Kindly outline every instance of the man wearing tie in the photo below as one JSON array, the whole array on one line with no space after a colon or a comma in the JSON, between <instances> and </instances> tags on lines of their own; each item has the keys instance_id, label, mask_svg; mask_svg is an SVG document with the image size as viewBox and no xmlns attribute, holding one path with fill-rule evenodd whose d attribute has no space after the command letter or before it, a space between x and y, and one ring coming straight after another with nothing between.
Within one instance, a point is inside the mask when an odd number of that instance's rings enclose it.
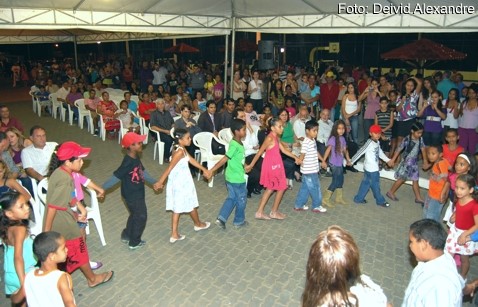
<instances>
[{"instance_id":1,"label":"man wearing tie","mask_svg":"<svg viewBox=\"0 0 478 307\"><path fill-rule=\"evenodd\" d=\"M216 137L218 136L218 132L221 128L221 118L220 114L216 113L216 105L214 101L208 101L206 105L207 108L206 111L201 114L198 120L198 125L202 132L209 132L213 133Z\"/></svg>"}]
</instances>

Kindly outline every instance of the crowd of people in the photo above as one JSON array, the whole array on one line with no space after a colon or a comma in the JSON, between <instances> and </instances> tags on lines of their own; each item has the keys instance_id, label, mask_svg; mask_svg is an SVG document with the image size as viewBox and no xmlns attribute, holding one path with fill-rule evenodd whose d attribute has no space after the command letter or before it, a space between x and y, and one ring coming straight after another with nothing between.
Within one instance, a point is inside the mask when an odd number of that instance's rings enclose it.
<instances>
[{"instance_id":1,"label":"crowd of people","mask_svg":"<svg viewBox=\"0 0 478 307\"><path fill-rule=\"evenodd\" d=\"M142 237L147 221L145 182L157 190L166 188L166 209L172 212L170 243L185 240L179 229L179 214L190 213L196 231L207 230L212 223L199 219L198 201L192 175L199 171L209 180L225 164L225 178L228 195L217 215L216 225L224 230L234 208L233 227L238 228L248 226L245 216L247 199L262 194L255 216L257 220L284 220L287 216L279 210L284 193L292 188L294 181L301 184L294 206L296 212L309 210L308 198L312 199L311 212L322 214L338 205L349 204L343 193L345 172L357 172L353 165L364 155L364 177L352 201L359 206L367 203L366 196L371 188L377 207L389 208L391 201L399 201L395 193L405 181L411 180L416 203L423 206L423 221L410 227L410 249L422 265L416 268L434 276L432 266L446 267L444 283L453 283L454 292L422 289L414 274L406 293L404 306L415 306L445 299L458 307L463 295L474 291L475 283L463 286L470 266L469 257L477 251L474 241L478 227L477 147L478 143L478 83L465 86L459 73L437 72L433 77L409 76L408 71L369 72L362 68L350 69L330 67L321 74L310 73L303 68L263 72L246 69L233 71L233 86L222 81L221 67L142 62L138 71L131 64L112 61L100 66L85 61L77 70L67 63L52 64L48 72L38 63L32 70L32 95L44 103L45 111L54 112L49 106L49 94L54 93L63 106L73 108L74 120L78 120L78 110L73 102L82 97L94 120L95 133L99 128L99 115L102 115L104 127L113 137L121 125L129 130L120 143L127 152L120 166L102 186L81 175L82 160L91 150L71 141L57 145L46 141L46 131L40 126L31 127L29 140L23 137L23 126L8 113L8 108L0 106L1 126L0 143L5 191L1 199L0 236L12 260L4 265L9 274L7 293L15 303L26 299L31 307L59 297L73 306L71 277L58 271L58 265L69 274L79 268L92 288L113 279L114 271L97 274L98 262L90 262L84 232L87 216L83 201L82 185L90 187L101 197L119 182L130 215L120 238L133 251L146 245ZM357 247L349 233L339 227L332 227L319 235L311 250L303 299L303 306L353 305L384 306L387 300L380 288L360 273ZM38 182L49 177L43 234L33 241L28 237L29 195L14 179L27 182L32 178ZM164 158L168 168L159 179L152 178L144 168L140 156L146 135L140 135L139 120L143 120L165 145ZM198 132L210 132L217 137L224 128L230 134L229 140L211 144L214 153L225 156L209 170L195 160L193 138ZM380 170L395 168L395 182L384 198L380 189ZM420 164L429 174L430 187L424 199L418 184ZM60 283L61 287L47 290L60 293L46 297L37 285L42 280ZM124 100L112 101L107 88L122 88ZM442 224L442 211L448 201L445 219L451 229L447 240ZM323 193L320 181L322 176L331 177L331 183ZM337 276L329 276L324 264L337 266ZM275 197L269 215L265 209L273 193ZM40 269L34 269L33 254L42 262ZM370 289L377 296L369 302L366 297ZM451 268L460 265L460 275ZM18 257L23 254L23 261L12 261ZM26 182L24 188L33 193Z\"/></svg>"}]
</instances>

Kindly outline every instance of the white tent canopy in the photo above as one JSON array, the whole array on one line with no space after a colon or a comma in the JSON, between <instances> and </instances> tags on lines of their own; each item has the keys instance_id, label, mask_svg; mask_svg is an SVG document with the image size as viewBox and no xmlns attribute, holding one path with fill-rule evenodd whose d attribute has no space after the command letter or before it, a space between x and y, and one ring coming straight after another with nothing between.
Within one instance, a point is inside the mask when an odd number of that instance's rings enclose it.
<instances>
[{"instance_id":1,"label":"white tent canopy","mask_svg":"<svg viewBox=\"0 0 478 307\"><path fill-rule=\"evenodd\" d=\"M427 9L442 9L446 14L425 14L415 10L414 14L379 11L379 7L405 10L400 3L390 0L362 0L359 7L348 6L349 12L339 11L340 0L325 1L321 0L200 0L190 1L164 0L142 0L136 1L112 0L0 0L0 43L71 41L74 36L79 44L101 40L119 41L123 40L202 36L207 35L225 35L233 30L238 31L277 33L390 33L413 32L463 32L478 31L477 0L463 0L459 3L449 0L430 0L426 2ZM460 6L473 7L473 13L452 13ZM424 3L413 0L409 3L411 10ZM32 35L17 30L35 30L40 31Z\"/></svg>"}]
</instances>

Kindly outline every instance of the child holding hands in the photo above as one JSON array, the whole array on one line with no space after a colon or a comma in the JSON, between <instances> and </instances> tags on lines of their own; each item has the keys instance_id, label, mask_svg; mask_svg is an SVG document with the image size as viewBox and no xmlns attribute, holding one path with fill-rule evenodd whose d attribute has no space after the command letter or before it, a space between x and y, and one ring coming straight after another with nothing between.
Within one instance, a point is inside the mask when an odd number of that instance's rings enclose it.
<instances>
[{"instance_id":1,"label":"child holding hands","mask_svg":"<svg viewBox=\"0 0 478 307\"><path fill-rule=\"evenodd\" d=\"M385 155L380 146L380 141L382 134L382 128L376 124L371 126L369 130L370 138L366 143L352 158L351 163L355 163L361 156L365 154L364 167L364 177L361 183L357 194L354 198L354 202L358 204L364 204L367 202L365 198L370 188L371 189L377 205L383 207L389 207L390 205L385 199L381 193L380 188L380 180L379 165L380 159L386 162L389 166L393 166L393 162Z\"/></svg>"},{"instance_id":2,"label":"child holding hands","mask_svg":"<svg viewBox=\"0 0 478 307\"><path fill-rule=\"evenodd\" d=\"M300 165L300 161L295 155L282 145L279 138L283 131L282 121L275 117L272 117L269 122L269 128L271 131L263 143L261 147L249 165L246 165L246 173L250 171L261 156L265 153L261 170L260 184L267 188L262 197L258 208L255 214L255 219L266 220L275 219L282 220L287 216L279 211L278 212L281 200L287 187L287 180L285 174L284 166L280 152L294 159L296 164ZM272 208L269 215L264 214L264 209L269 199L273 192L276 192L276 194Z\"/></svg>"},{"instance_id":3,"label":"child holding hands","mask_svg":"<svg viewBox=\"0 0 478 307\"><path fill-rule=\"evenodd\" d=\"M178 229L179 218L181 213L189 213L194 223L194 228L195 232L207 229L211 226L209 222L201 222L197 209L198 205L197 193L195 187L189 167L189 164L201 170L207 179L211 177L211 172L198 163L195 159L191 157L186 148L191 145L191 140L190 133L185 129L176 129L174 132L174 137L176 148L172 155L171 160L167 169L153 186L155 190L164 188L166 179L169 177L166 193L166 210L173 212L172 217L172 230L169 242L174 243L178 241L184 240L186 236L179 234Z\"/></svg>"},{"instance_id":4,"label":"child holding hands","mask_svg":"<svg viewBox=\"0 0 478 307\"><path fill-rule=\"evenodd\" d=\"M215 223L223 229L226 229L226 222L235 207L236 209L233 224L236 228L239 228L247 225L247 221L245 219L245 212L247 200L247 193L245 172L244 168L245 158L245 149L241 139L246 138L246 121L236 118L232 120L230 128L234 136L230 143L225 156L210 170L214 172L227 162L227 167L225 172L226 184L228 191L228 195L221 208Z\"/></svg>"},{"instance_id":5,"label":"child holding hands","mask_svg":"<svg viewBox=\"0 0 478 307\"><path fill-rule=\"evenodd\" d=\"M295 202L294 211L301 211L308 210L309 207L305 205L310 195L312 199L312 212L319 213L324 213L328 210L322 207L322 195L318 173L320 169L319 160L323 162L323 158L318 151L317 144L315 140L317 136L319 124L314 120L310 120L305 123L305 130L306 136L302 144L299 160L301 160L302 183Z\"/></svg>"}]
</instances>

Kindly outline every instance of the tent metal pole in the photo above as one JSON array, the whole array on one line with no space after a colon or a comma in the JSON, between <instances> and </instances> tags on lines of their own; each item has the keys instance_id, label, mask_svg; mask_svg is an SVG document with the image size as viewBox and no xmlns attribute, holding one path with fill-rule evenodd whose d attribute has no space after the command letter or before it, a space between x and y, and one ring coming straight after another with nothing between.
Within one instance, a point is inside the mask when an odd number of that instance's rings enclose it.
<instances>
[{"instance_id":1,"label":"tent metal pole","mask_svg":"<svg viewBox=\"0 0 478 307\"><path fill-rule=\"evenodd\" d=\"M77 45L77 37L75 34L73 38L74 48L74 53L75 65L75 69L78 69L79 68L78 63Z\"/></svg>"},{"instance_id":2,"label":"tent metal pole","mask_svg":"<svg viewBox=\"0 0 478 307\"><path fill-rule=\"evenodd\" d=\"M232 34L231 53L231 58L230 73L231 71L230 80L230 96L232 99L233 95L234 78L235 60L235 26L236 22L235 21L235 17L232 17Z\"/></svg>"},{"instance_id":3,"label":"tent metal pole","mask_svg":"<svg viewBox=\"0 0 478 307\"><path fill-rule=\"evenodd\" d=\"M229 49L228 51L228 46L229 34L226 34L225 37L225 53L224 72L224 76L223 81L225 85L224 86L223 98L225 98L227 93L227 81L228 55ZM219 109L218 112L220 111Z\"/></svg>"}]
</instances>

